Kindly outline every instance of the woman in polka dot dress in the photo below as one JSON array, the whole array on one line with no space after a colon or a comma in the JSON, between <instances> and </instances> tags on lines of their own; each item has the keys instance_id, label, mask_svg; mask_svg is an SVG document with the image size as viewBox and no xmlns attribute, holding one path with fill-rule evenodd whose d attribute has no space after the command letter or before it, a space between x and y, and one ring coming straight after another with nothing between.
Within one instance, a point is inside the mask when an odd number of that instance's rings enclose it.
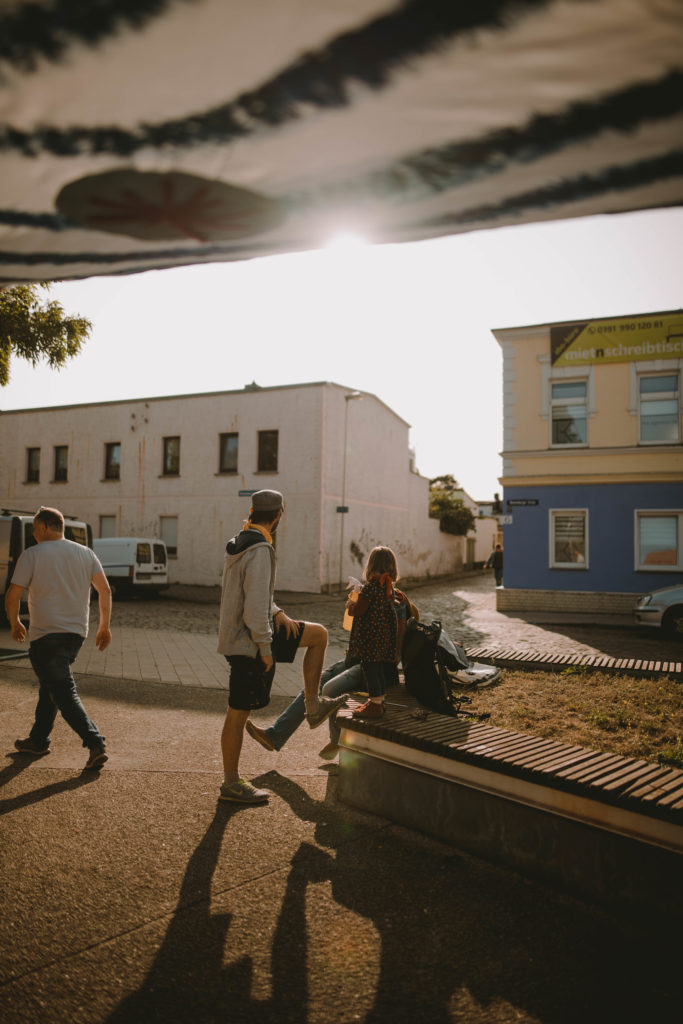
<instances>
[{"instance_id":1,"label":"woman in polka dot dress","mask_svg":"<svg viewBox=\"0 0 683 1024\"><path fill-rule=\"evenodd\" d=\"M396 678L397 617L395 607L395 594L393 585L398 578L398 568L395 554L390 548L378 546L370 552L364 573L365 583L356 601L349 600L345 609L353 619L348 653L349 659L361 664L369 696L368 701L353 712L355 718L380 718L384 713L384 695L387 688Z\"/></svg>"}]
</instances>

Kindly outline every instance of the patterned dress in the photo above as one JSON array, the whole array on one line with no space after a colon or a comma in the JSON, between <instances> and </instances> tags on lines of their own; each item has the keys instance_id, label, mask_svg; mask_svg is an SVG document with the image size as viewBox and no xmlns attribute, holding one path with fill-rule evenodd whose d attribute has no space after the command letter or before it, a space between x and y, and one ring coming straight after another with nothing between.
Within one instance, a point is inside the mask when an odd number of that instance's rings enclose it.
<instances>
[{"instance_id":1,"label":"patterned dress","mask_svg":"<svg viewBox=\"0 0 683 1024\"><path fill-rule=\"evenodd\" d=\"M377 578L366 583L360 592L359 599L366 598L368 606L364 614L354 615L349 644L349 657L365 662L394 662L396 657L397 623L393 589L387 597L385 586Z\"/></svg>"}]
</instances>

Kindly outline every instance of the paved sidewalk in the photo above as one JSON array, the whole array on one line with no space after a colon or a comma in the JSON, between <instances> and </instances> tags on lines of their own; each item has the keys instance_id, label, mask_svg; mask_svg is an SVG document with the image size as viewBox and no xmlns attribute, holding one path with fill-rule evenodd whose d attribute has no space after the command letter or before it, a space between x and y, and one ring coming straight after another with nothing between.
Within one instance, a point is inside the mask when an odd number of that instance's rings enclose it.
<instances>
[{"instance_id":1,"label":"paved sidewalk","mask_svg":"<svg viewBox=\"0 0 683 1024\"><path fill-rule=\"evenodd\" d=\"M271 755L246 736L241 761L242 773L273 792L269 805L243 808L216 802L221 775L219 736L226 707L222 690L80 676L79 689L90 714L106 733L110 759L100 772L84 772L85 751L61 718L55 723L52 754L36 760L12 751L12 739L26 734L36 698L30 671L0 666L0 949L0 1018L4 1024L446 1024L624 1024L675 1020L680 1009L678 951L661 921L621 919L377 817L337 802L335 766L320 763L316 753L327 739L327 729L300 728L281 752ZM261 725L272 719L275 707L254 714Z\"/></svg>"},{"instance_id":2,"label":"paved sidewalk","mask_svg":"<svg viewBox=\"0 0 683 1024\"><path fill-rule=\"evenodd\" d=\"M224 657L216 652L216 636L203 634L114 626L112 644L102 653L95 647L95 630L92 629L82 648L74 667L75 676L94 676L142 682L163 683L192 687L228 690L229 668ZM272 697L294 697L303 689L302 666L303 655L299 652L293 664L278 664L272 690ZM21 645L13 642L8 629L0 630L0 649L8 651L27 651L27 644ZM332 643L328 648L326 665L344 656L343 647ZM28 658L4 663L3 667L12 672L12 666L28 667Z\"/></svg>"}]
</instances>

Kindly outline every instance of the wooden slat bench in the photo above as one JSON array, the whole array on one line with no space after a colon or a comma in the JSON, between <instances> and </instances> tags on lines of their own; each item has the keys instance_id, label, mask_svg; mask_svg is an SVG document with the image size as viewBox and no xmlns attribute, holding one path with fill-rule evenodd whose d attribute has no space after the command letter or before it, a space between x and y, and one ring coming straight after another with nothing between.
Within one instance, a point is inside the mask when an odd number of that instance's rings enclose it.
<instances>
[{"instance_id":1,"label":"wooden slat bench","mask_svg":"<svg viewBox=\"0 0 683 1024\"><path fill-rule=\"evenodd\" d=\"M569 655L546 652L500 649L484 646L477 648L467 648L467 654L470 660L505 668L524 670L545 671L561 671L568 668L589 668L612 674L624 674L638 677L667 676L683 680L683 660L652 660L632 658L614 658L601 655Z\"/></svg>"},{"instance_id":2,"label":"wooden slat bench","mask_svg":"<svg viewBox=\"0 0 683 1024\"><path fill-rule=\"evenodd\" d=\"M386 714L378 722L353 719L354 700L338 716L342 729L339 787L340 800L424 832L473 853L570 888L584 896L618 905L670 913L683 911L683 770L498 728L490 723L443 716L423 709L399 686L388 692Z\"/></svg>"}]
</instances>

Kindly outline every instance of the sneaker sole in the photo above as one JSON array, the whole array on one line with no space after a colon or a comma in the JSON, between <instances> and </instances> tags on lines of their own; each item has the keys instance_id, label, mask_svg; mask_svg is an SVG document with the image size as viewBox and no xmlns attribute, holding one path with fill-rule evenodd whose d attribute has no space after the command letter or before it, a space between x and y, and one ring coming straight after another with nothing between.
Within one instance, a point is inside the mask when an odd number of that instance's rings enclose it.
<instances>
[{"instance_id":1,"label":"sneaker sole","mask_svg":"<svg viewBox=\"0 0 683 1024\"><path fill-rule=\"evenodd\" d=\"M40 757L48 755L51 751L48 749L42 751L38 751L15 747L15 752L35 757Z\"/></svg>"},{"instance_id":2,"label":"sneaker sole","mask_svg":"<svg viewBox=\"0 0 683 1024\"><path fill-rule=\"evenodd\" d=\"M105 753L100 755L92 761L88 761L85 767L88 770L101 768L108 759L108 755Z\"/></svg>"}]
</instances>

